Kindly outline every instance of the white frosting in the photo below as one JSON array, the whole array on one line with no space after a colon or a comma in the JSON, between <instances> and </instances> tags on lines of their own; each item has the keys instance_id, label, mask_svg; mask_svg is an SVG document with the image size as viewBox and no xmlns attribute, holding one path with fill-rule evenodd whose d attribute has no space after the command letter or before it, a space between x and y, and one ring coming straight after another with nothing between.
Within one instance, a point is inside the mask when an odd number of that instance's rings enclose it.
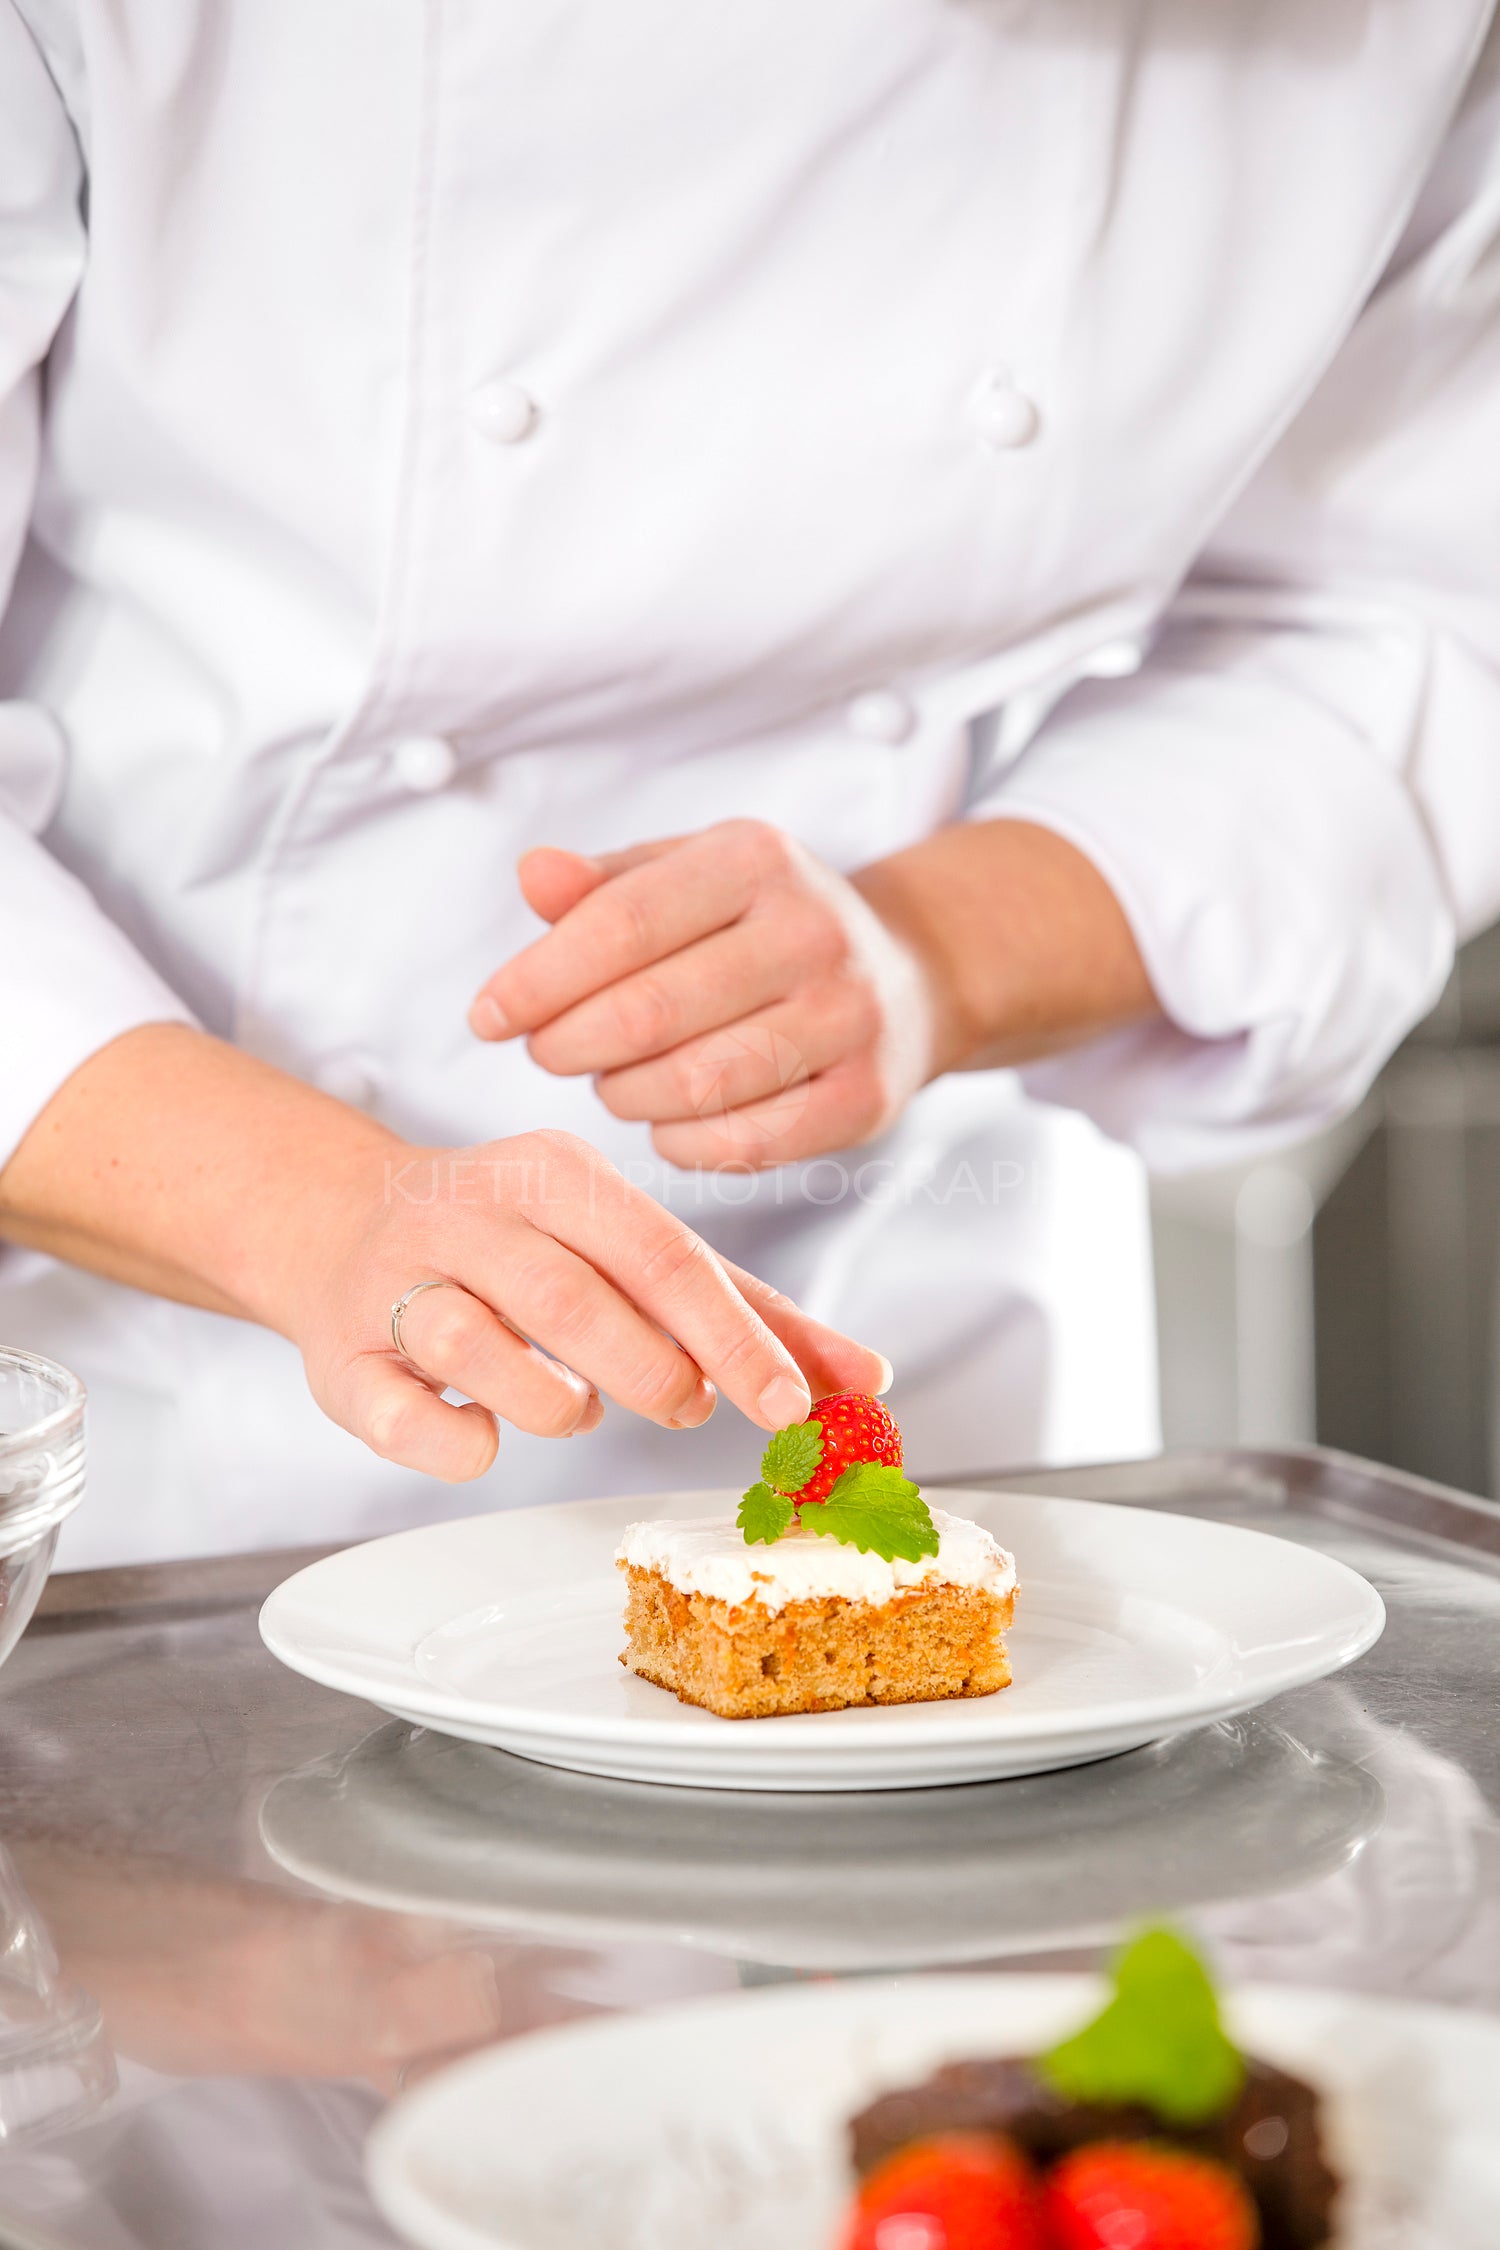
<instances>
[{"instance_id":1,"label":"white frosting","mask_svg":"<svg viewBox=\"0 0 1500 2250\"><path fill-rule=\"evenodd\" d=\"M999 1597L1012 1592L1017 1581L1014 1560L980 1525L931 1508L940 1543L938 1554L914 1563L899 1559L890 1562L797 1526L770 1545L749 1545L730 1518L640 1522L627 1526L616 1560L664 1576L681 1592L703 1594L737 1606L756 1601L775 1611L794 1601L835 1596L882 1605L898 1591L930 1583L980 1587Z\"/></svg>"}]
</instances>

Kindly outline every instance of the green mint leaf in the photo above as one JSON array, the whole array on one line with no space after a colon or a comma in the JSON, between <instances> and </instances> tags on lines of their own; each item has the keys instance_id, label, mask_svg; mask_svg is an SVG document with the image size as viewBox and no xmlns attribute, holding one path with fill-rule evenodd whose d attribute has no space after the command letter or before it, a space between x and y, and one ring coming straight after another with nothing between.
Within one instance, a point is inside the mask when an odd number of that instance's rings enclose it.
<instances>
[{"instance_id":1,"label":"green mint leaf","mask_svg":"<svg viewBox=\"0 0 1500 2250\"><path fill-rule=\"evenodd\" d=\"M791 1526L796 1514L793 1503L783 1495L772 1490L764 1483L757 1483L744 1494L736 1519L737 1527L742 1531L746 1544L773 1543Z\"/></svg>"},{"instance_id":2,"label":"green mint leaf","mask_svg":"<svg viewBox=\"0 0 1500 2250\"><path fill-rule=\"evenodd\" d=\"M1207 1973L1193 1951L1169 1930L1151 1930L1135 1940L1115 1963L1115 1996L1092 2023L1038 2060L1038 2073L1067 2099L1086 2103L1143 2103L1170 2125L1191 2126L1222 2114L1234 2100L1244 2077L1244 2063L1222 2028L1216 1998Z\"/></svg>"},{"instance_id":3,"label":"green mint leaf","mask_svg":"<svg viewBox=\"0 0 1500 2250\"><path fill-rule=\"evenodd\" d=\"M898 1558L913 1562L938 1553L939 1537L929 1509L919 1490L897 1466L860 1462L842 1473L824 1503L809 1503L800 1514L801 1526L892 1562Z\"/></svg>"},{"instance_id":4,"label":"green mint leaf","mask_svg":"<svg viewBox=\"0 0 1500 2250\"><path fill-rule=\"evenodd\" d=\"M815 1418L783 1428L773 1435L766 1447L761 1466L762 1479L775 1491L792 1494L806 1484L821 1462L823 1451L823 1428Z\"/></svg>"}]
</instances>

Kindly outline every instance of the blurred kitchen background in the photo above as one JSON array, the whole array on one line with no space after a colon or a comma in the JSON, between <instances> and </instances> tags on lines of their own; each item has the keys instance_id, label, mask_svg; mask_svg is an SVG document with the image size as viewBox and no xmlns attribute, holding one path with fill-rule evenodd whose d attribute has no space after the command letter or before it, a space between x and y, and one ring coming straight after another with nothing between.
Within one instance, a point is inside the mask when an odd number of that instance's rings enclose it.
<instances>
[{"instance_id":1,"label":"blurred kitchen background","mask_svg":"<svg viewBox=\"0 0 1500 2250\"><path fill-rule=\"evenodd\" d=\"M1277 1157L1227 1171L1156 1183L1153 1193L1165 1443L1170 1447L1320 1441L1469 1490L1500 1497L1500 929L1467 947L1438 1006L1397 1052L1358 1113L1329 1133Z\"/></svg>"}]
</instances>

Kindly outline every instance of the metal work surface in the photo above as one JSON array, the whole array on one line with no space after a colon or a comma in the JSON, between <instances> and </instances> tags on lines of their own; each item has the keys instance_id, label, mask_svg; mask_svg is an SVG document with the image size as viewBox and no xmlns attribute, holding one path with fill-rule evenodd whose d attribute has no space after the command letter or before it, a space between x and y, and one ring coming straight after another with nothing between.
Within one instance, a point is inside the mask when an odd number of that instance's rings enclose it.
<instances>
[{"instance_id":1,"label":"metal work surface","mask_svg":"<svg viewBox=\"0 0 1500 2250\"><path fill-rule=\"evenodd\" d=\"M1085 1964L1120 1927L1160 1911L1192 1924L1231 1977L1356 1987L1500 2012L1500 1720L1500 1510L1334 1454L1195 1455L1022 1478L953 1479L1207 1513L1334 1552L1376 1583L1390 1608L1386 1637L1352 1672L1244 1718L1070 1773L909 1796L753 1799L572 1778L411 1729L290 1675L261 1649L257 1603L305 1554L62 1577L0 1678L0 1963L57 2039L47 2071L0 2073L0 2243L41 2250L344 2250L393 2242L362 2187L362 2141L389 2095L449 2057L544 2023L794 1976L981 1964L1005 1968Z\"/></svg>"}]
</instances>

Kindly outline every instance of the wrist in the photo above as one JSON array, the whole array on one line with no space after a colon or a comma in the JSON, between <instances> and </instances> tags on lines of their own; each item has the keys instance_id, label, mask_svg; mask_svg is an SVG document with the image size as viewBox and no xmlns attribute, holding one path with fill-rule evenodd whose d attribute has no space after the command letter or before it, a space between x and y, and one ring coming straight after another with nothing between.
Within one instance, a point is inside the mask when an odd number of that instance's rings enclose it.
<instances>
[{"instance_id":1,"label":"wrist","mask_svg":"<svg viewBox=\"0 0 1500 2250\"><path fill-rule=\"evenodd\" d=\"M924 1083L964 1064L990 1037L963 955L962 919L944 910L940 884L934 884L923 846L868 865L850 880L907 961L926 1021L926 1057L919 1081Z\"/></svg>"},{"instance_id":2,"label":"wrist","mask_svg":"<svg viewBox=\"0 0 1500 2250\"><path fill-rule=\"evenodd\" d=\"M238 1210L226 1211L211 1253L215 1279L234 1297L244 1316L300 1344L325 1302L340 1302L341 1279L374 1232L392 1194L392 1184L413 1153L411 1145L373 1120L323 1096L300 1099L310 1091L293 1082L294 1090L244 1184L244 1202Z\"/></svg>"},{"instance_id":3,"label":"wrist","mask_svg":"<svg viewBox=\"0 0 1500 2250\"><path fill-rule=\"evenodd\" d=\"M1125 911L1101 872L1087 855L1055 832L1032 822L1002 818L952 826L860 872L854 882L873 909L922 964L933 1008L933 1075L953 1068L1008 1067L1052 1053L1160 1011Z\"/></svg>"}]
</instances>

